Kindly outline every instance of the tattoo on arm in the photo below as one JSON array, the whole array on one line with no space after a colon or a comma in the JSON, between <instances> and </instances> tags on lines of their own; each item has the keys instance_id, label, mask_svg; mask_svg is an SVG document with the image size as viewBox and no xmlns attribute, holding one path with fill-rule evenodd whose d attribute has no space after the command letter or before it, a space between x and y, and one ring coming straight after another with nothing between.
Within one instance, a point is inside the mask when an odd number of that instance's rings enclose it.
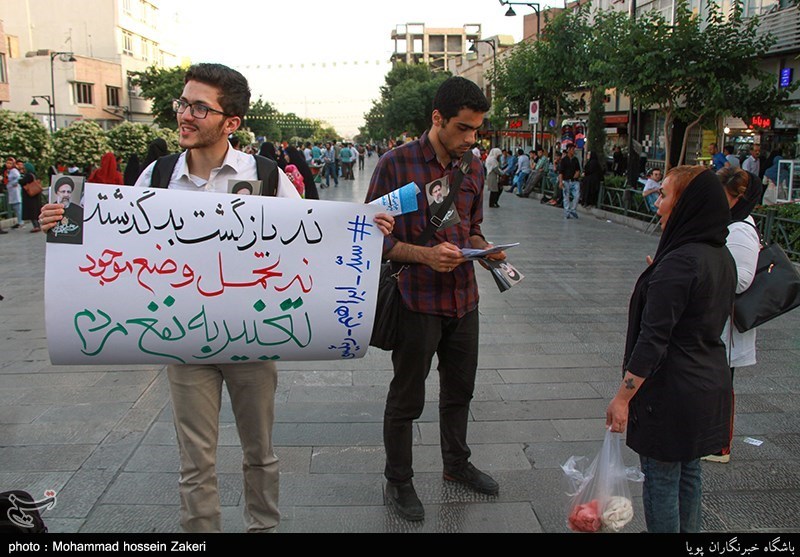
<instances>
[{"instance_id":1,"label":"tattoo on arm","mask_svg":"<svg viewBox=\"0 0 800 557\"><path fill-rule=\"evenodd\" d=\"M627 389L633 389L635 388L634 381L632 378L629 378L624 381L626 390Z\"/></svg>"}]
</instances>

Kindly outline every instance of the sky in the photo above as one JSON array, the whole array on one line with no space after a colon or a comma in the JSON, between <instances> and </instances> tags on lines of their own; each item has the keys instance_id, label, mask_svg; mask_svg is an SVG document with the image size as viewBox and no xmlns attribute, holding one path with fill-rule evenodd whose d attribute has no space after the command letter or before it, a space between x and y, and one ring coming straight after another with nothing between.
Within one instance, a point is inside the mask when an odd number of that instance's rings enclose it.
<instances>
[{"instance_id":1,"label":"sky","mask_svg":"<svg viewBox=\"0 0 800 557\"><path fill-rule=\"evenodd\" d=\"M379 91L390 68L389 59L395 48L390 34L400 24L423 23L428 27L458 27L479 22L483 38L499 34L512 36L516 42L522 39L523 16L535 12L526 5L514 6L517 17L504 17L508 6L501 6L499 0L361 0L339 1L303 0L295 2L256 2L240 0L161 0L162 15L177 5L179 27L173 42L179 55L188 57L193 62L217 62L236 68L249 79L253 101L260 97L284 113L292 112L301 117L325 121L346 137L354 136L363 123L363 116L379 96ZM563 6L563 2L543 1L540 6Z\"/></svg>"}]
</instances>

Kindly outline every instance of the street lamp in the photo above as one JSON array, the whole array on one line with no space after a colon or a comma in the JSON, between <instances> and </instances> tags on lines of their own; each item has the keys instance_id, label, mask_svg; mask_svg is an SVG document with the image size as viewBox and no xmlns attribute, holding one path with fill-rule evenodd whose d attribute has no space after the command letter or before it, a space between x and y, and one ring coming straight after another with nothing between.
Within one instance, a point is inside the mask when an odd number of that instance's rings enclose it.
<instances>
[{"instance_id":1,"label":"street lamp","mask_svg":"<svg viewBox=\"0 0 800 557\"><path fill-rule=\"evenodd\" d=\"M55 129L56 125L55 121L56 117L55 94L54 81L54 60L56 56L61 56L61 61L72 62L76 62L73 52L51 52L50 55L51 83L51 90L53 117L53 128ZM65 61L64 56L69 56Z\"/></svg>"},{"instance_id":2,"label":"street lamp","mask_svg":"<svg viewBox=\"0 0 800 557\"><path fill-rule=\"evenodd\" d=\"M495 39L494 37L490 39L480 40L474 40L469 50L469 51L477 54L478 50L476 46L477 43L485 43L491 46L493 52L492 85L492 101L494 101L495 90L496 72L496 48Z\"/></svg>"},{"instance_id":3,"label":"street lamp","mask_svg":"<svg viewBox=\"0 0 800 557\"><path fill-rule=\"evenodd\" d=\"M48 107L48 113L50 121L50 128L51 134L54 133L54 124L55 126L54 117L54 105L51 96L45 95L34 95L32 97L31 106L38 106L39 102L35 99L39 98L42 99L47 103Z\"/></svg>"},{"instance_id":4,"label":"street lamp","mask_svg":"<svg viewBox=\"0 0 800 557\"><path fill-rule=\"evenodd\" d=\"M475 40L468 51L478 54L478 50L476 46L477 43L485 43L491 46L493 58L492 77L492 90L491 101L494 106L496 91L496 76L497 72L496 61L496 50L497 46L495 43L496 37L491 37L493 38L482 40L483 39ZM495 131L495 142L496 144L497 135Z\"/></svg>"},{"instance_id":5,"label":"street lamp","mask_svg":"<svg viewBox=\"0 0 800 557\"><path fill-rule=\"evenodd\" d=\"M540 30L540 3L515 2L504 0L499 0L501 6L509 5L509 7L504 16L513 17L517 15L512 6L515 5L521 5L528 6L536 12L537 18L537 40L539 40Z\"/></svg>"}]
</instances>

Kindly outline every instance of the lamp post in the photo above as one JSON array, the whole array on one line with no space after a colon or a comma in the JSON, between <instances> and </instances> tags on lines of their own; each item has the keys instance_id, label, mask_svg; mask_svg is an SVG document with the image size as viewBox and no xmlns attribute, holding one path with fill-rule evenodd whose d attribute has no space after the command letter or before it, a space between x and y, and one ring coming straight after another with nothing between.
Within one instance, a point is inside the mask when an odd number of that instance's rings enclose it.
<instances>
[{"instance_id":1,"label":"lamp post","mask_svg":"<svg viewBox=\"0 0 800 557\"><path fill-rule=\"evenodd\" d=\"M492 37L491 39L484 39L474 40L472 45L469 50L477 54L478 50L476 46L477 43L485 43L491 46L493 59L492 76L492 87L491 102L494 107L496 91L496 74L497 70L496 65L496 50L497 46L495 43L496 38ZM497 143L497 132L495 129L494 138L494 147Z\"/></svg>"},{"instance_id":2,"label":"lamp post","mask_svg":"<svg viewBox=\"0 0 800 557\"><path fill-rule=\"evenodd\" d=\"M39 98L42 99L47 103L48 107L49 125L51 134L55 132L54 125L55 127L54 116L54 105L51 96L45 95L34 95L32 97L31 106L38 106L39 102L35 99Z\"/></svg>"},{"instance_id":3,"label":"lamp post","mask_svg":"<svg viewBox=\"0 0 800 557\"><path fill-rule=\"evenodd\" d=\"M521 5L528 6L536 12L537 18L537 40L539 40L540 30L540 3L515 2L504 0L499 0L501 6L509 5L509 7L504 16L513 17L517 15L512 6L515 5Z\"/></svg>"},{"instance_id":4,"label":"lamp post","mask_svg":"<svg viewBox=\"0 0 800 557\"><path fill-rule=\"evenodd\" d=\"M54 60L56 56L66 56L70 57L66 60L62 57L61 61L73 62L77 61L74 56L74 52L50 52L51 86L51 90L53 118L53 131L55 131L56 125L56 111L55 98L54 75Z\"/></svg>"}]
</instances>

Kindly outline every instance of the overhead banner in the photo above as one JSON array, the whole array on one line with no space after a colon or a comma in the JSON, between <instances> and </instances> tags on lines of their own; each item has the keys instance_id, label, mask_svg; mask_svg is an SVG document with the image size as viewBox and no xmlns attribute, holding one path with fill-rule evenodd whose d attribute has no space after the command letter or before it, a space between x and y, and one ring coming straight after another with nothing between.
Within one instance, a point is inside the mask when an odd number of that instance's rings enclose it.
<instances>
[{"instance_id":1,"label":"overhead banner","mask_svg":"<svg viewBox=\"0 0 800 557\"><path fill-rule=\"evenodd\" d=\"M46 249L45 304L48 347L52 364L230 363L263 360L337 360L363 357L367 350L374 316L383 237L372 218L384 209L377 205L214 193L198 193L157 189L85 184L81 243L63 243L49 231Z\"/></svg>"}]
</instances>

